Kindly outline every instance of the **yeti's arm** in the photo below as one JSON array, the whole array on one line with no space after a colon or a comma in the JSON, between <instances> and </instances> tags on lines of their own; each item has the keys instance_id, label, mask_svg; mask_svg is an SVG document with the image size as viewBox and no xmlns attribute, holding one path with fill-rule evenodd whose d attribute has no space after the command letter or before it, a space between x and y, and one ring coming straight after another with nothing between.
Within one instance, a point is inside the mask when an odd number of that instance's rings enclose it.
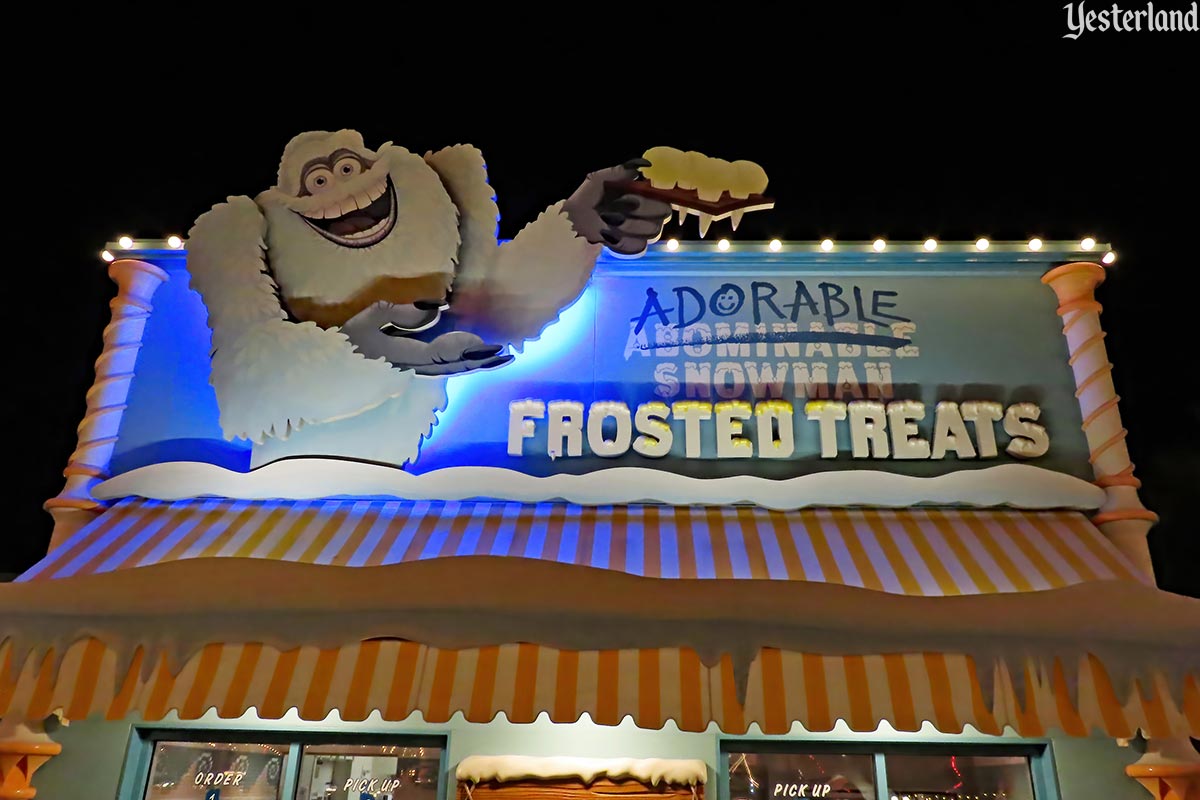
<instances>
[{"instance_id":1,"label":"yeti's arm","mask_svg":"<svg viewBox=\"0 0 1200 800\"><path fill-rule=\"evenodd\" d=\"M297 323L289 321L280 303L277 286L267 272L264 257L266 220L251 198L240 196L218 205L198 219L189 234L188 265L192 286L200 293L207 308L213 348L211 380L217 395L222 430L227 439L246 438L261 443L265 436L284 438L306 423L327 422L356 415L405 392L414 375L393 369L384 359L369 360L355 351L346 336L336 329L324 330L311 322Z\"/></svg>"},{"instance_id":2,"label":"yeti's arm","mask_svg":"<svg viewBox=\"0 0 1200 800\"><path fill-rule=\"evenodd\" d=\"M461 246L451 305L451 313L487 342L512 345L518 352L526 339L536 338L546 326L558 318L559 312L578 297L589 279L600 248L577 235L560 202L550 207L511 240L500 246L497 241L498 211L480 150L468 145L458 145L425 155L426 162L437 171L460 214Z\"/></svg>"}]
</instances>

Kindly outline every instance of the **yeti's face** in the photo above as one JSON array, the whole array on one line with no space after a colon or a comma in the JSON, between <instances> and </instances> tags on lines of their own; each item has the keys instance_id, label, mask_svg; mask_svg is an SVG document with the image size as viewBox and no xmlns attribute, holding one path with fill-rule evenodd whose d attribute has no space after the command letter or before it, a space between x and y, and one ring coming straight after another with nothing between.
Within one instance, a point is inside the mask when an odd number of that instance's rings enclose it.
<instances>
[{"instance_id":1,"label":"yeti's face","mask_svg":"<svg viewBox=\"0 0 1200 800\"><path fill-rule=\"evenodd\" d=\"M438 174L420 156L388 143L374 151L366 147L357 131L302 133L287 144L280 163L277 184L255 198L267 221L265 241L271 272L285 299L302 298L325 304L335 304L370 293L381 279L402 279L439 274L446 276L446 285L452 279L460 239L457 211Z\"/></svg>"},{"instance_id":2,"label":"yeti's face","mask_svg":"<svg viewBox=\"0 0 1200 800\"><path fill-rule=\"evenodd\" d=\"M285 198L284 203L316 233L339 246L351 248L369 247L385 239L394 229L397 217L395 189L386 164L364 152L342 147L323 155L317 155L307 160L288 183L299 188L297 195Z\"/></svg>"}]
</instances>

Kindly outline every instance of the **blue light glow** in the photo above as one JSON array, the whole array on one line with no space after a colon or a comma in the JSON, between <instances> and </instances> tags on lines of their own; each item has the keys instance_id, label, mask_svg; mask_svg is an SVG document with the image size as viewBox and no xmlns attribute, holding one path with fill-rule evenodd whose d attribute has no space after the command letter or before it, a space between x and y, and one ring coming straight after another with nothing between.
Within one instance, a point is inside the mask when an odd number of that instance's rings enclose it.
<instances>
[{"instance_id":1,"label":"blue light glow","mask_svg":"<svg viewBox=\"0 0 1200 800\"><path fill-rule=\"evenodd\" d=\"M506 388L526 383L537 384L539 378L544 381L549 376L562 375L561 370L569 370L577 381L580 369L593 370L595 302L595 287L590 284L579 297L561 313L559 319L548 326L537 339L527 341L520 353L513 351L514 361L496 370L476 372L450 378L447 382L447 407L441 414L431 436L422 443L422 452L432 449L438 441L448 435L441 432L454 425L461 415L480 412L477 403L486 401L489 389Z\"/></svg>"}]
</instances>

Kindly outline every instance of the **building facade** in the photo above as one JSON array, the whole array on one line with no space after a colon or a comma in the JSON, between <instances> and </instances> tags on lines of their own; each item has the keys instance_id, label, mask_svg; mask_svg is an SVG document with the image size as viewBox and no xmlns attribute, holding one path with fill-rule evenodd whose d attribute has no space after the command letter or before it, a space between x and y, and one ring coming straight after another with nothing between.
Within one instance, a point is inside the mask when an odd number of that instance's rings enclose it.
<instances>
[{"instance_id":1,"label":"building facade","mask_svg":"<svg viewBox=\"0 0 1200 800\"><path fill-rule=\"evenodd\" d=\"M279 184L247 206L235 198L201 218L186 242L117 242L107 251L119 290L63 492L46 505L57 521L49 555L0 593L0 797L114 797L126 800L297 800L674 793L732 800L789 797L1035 800L1196 796L1195 758L1186 736L1200 733L1200 613L1196 602L1155 590L1145 539L1155 517L1139 503L1095 298L1111 250L1094 242L654 244L636 261L560 235L563 218L582 230L573 194L507 244L494 241L495 205L457 175L474 153L428 154L459 222L449 234L424 217L406 231L406 190L422 185L399 154L313 156L303 136L285 154ZM388 304L388 319L371 317L378 298L339 289L390 236L405 234L423 269L359 282L388 294L403 280L438 298ZM328 214L313 198L342 169L353 203ZM753 185L737 210L702 205L700 225L764 206ZM598 194L586 203L638 231L636 210L613 211ZM285 206L270 197L289 188L288 159L305 161ZM434 188L413 194L428 209L443 201ZM296 246L290 225L323 237ZM628 238L604 239L620 255Z\"/></svg>"}]
</instances>

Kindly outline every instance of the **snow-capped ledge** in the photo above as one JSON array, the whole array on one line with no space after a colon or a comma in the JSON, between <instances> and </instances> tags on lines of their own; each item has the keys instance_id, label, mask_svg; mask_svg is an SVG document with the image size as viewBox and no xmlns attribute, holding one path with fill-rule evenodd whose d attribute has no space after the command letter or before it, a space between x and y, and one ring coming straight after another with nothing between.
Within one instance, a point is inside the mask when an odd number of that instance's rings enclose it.
<instances>
[{"instance_id":1,"label":"snow-capped ledge","mask_svg":"<svg viewBox=\"0 0 1200 800\"><path fill-rule=\"evenodd\" d=\"M278 461L244 474L200 462L170 462L143 467L111 478L95 487L94 495L102 500L134 496L167 501L208 496L250 500L340 497L394 497L412 500L463 500L475 498L523 502L558 500L590 506L647 502L717 505L749 503L776 510L792 510L813 506L905 507L920 504L957 504L982 507L1009 506L1027 509L1069 508L1091 509L1100 507L1106 498L1102 489L1076 477L1025 464L1009 464L980 469L962 470L934 477L915 477L870 470L828 471L781 480L744 476L705 479L645 468L617 467L586 475L531 476L513 470L491 467L453 467L416 475L388 466L321 458L301 458Z\"/></svg>"},{"instance_id":2,"label":"snow-capped ledge","mask_svg":"<svg viewBox=\"0 0 1200 800\"><path fill-rule=\"evenodd\" d=\"M612 780L631 779L650 786L667 785L692 786L703 784L707 781L707 767L704 761L693 759L644 759L622 758L607 759L563 757L491 756L472 755L465 758L457 765L456 780L476 784L491 782L505 783L526 780L576 780L589 785L598 779L607 777Z\"/></svg>"}]
</instances>

